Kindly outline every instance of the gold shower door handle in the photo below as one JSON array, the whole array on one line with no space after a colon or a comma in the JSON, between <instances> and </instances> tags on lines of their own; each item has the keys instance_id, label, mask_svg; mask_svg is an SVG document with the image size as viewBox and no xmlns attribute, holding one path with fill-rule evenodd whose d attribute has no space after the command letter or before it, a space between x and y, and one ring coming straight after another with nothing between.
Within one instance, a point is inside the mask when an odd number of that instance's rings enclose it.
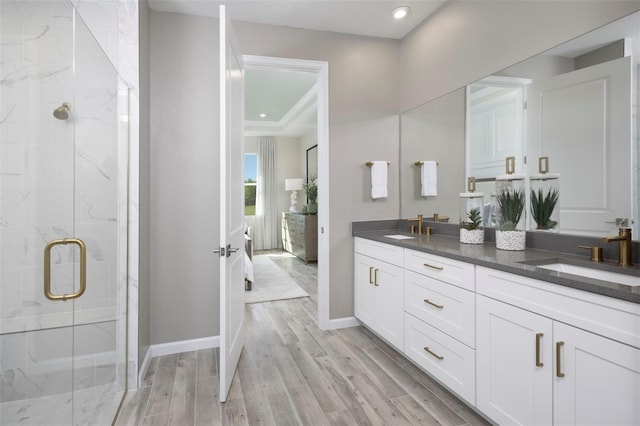
<instances>
[{"instance_id":1,"label":"gold shower door handle","mask_svg":"<svg viewBox=\"0 0 640 426\"><path fill-rule=\"evenodd\" d=\"M60 300L64 301L80 297L86 291L86 245L82 240L74 238L67 238L63 239L53 240L46 244L44 255L44 293L47 298L51 300ZM75 244L79 246L80 250L80 287L78 291L70 294L56 295L51 292L51 249L57 245L65 245L67 244Z\"/></svg>"}]
</instances>

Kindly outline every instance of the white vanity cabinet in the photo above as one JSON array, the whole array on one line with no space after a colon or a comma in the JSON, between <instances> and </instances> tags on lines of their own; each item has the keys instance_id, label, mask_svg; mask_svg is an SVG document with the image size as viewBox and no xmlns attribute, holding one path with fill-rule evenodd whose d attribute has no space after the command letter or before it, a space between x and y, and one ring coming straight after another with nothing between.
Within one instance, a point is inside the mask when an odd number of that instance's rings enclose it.
<instances>
[{"instance_id":1,"label":"white vanity cabinet","mask_svg":"<svg viewBox=\"0 0 640 426\"><path fill-rule=\"evenodd\" d=\"M355 316L368 327L401 351L404 350L404 271L402 267L403 259L403 249L398 247L363 239L355 238Z\"/></svg>"},{"instance_id":2,"label":"white vanity cabinet","mask_svg":"<svg viewBox=\"0 0 640 426\"><path fill-rule=\"evenodd\" d=\"M477 295L477 408L499 424L552 425L552 413L551 409L553 400L552 387L552 320L508 304Z\"/></svg>"},{"instance_id":3,"label":"white vanity cabinet","mask_svg":"<svg viewBox=\"0 0 640 426\"><path fill-rule=\"evenodd\" d=\"M560 348L560 367L556 366L558 371L554 371L554 396L553 411L554 423L558 425L640 425L640 350L589 332L554 321L554 337L555 345L563 344ZM560 372L564 377L557 377Z\"/></svg>"},{"instance_id":4,"label":"white vanity cabinet","mask_svg":"<svg viewBox=\"0 0 640 426\"><path fill-rule=\"evenodd\" d=\"M412 250L405 249L405 298L404 302L405 314L405 355L464 399L473 405L475 404L475 318L474 265Z\"/></svg>"},{"instance_id":5,"label":"white vanity cabinet","mask_svg":"<svg viewBox=\"0 0 640 426\"><path fill-rule=\"evenodd\" d=\"M640 354L637 343L640 336L640 310L639 305L482 267L476 267L477 299L477 408L499 424L523 424L640 425ZM611 340L610 335L623 339L625 343Z\"/></svg>"},{"instance_id":6,"label":"white vanity cabinet","mask_svg":"<svg viewBox=\"0 0 640 426\"><path fill-rule=\"evenodd\" d=\"M497 424L558 425L640 425L640 304L634 303L418 251L360 238L355 238L355 315L364 324L402 352L409 359Z\"/></svg>"}]
</instances>

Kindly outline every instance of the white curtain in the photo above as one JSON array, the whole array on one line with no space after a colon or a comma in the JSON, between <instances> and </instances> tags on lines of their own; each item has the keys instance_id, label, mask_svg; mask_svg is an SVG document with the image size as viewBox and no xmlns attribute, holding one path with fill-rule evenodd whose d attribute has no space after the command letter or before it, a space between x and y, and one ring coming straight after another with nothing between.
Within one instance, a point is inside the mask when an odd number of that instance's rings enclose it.
<instances>
[{"instance_id":1,"label":"white curtain","mask_svg":"<svg viewBox=\"0 0 640 426\"><path fill-rule=\"evenodd\" d=\"M278 237L278 213L276 173L277 167L276 161L275 138L271 137L260 137L258 141L257 193L256 196L256 206L254 230L254 249L258 250L278 248L279 244Z\"/></svg>"}]
</instances>

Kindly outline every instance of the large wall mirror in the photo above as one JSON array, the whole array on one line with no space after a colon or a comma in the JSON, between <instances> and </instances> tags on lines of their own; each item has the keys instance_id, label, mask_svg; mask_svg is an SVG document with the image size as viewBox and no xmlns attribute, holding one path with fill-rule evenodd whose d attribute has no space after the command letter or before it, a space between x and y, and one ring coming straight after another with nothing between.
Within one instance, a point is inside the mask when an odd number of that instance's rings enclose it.
<instances>
[{"instance_id":1,"label":"large wall mirror","mask_svg":"<svg viewBox=\"0 0 640 426\"><path fill-rule=\"evenodd\" d=\"M640 52L640 11L612 23L420 106L401 115L401 192L400 217L410 217L422 212L428 217L432 212L451 217L451 222L457 222L458 193L465 191L467 176L476 176L479 182L477 188L489 196L494 190L493 176L504 173L505 156L516 156L516 173L538 174L538 157L549 157L549 171L560 174L560 233L599 236L616 234L620 225L632 227L634 240L638 240L640 142L638 132L640 124L636 103L640 97L638 81ZM420 197L419 172L411 165L413 160L438 159L438 197Z\"/></svg>"}]
</instances>

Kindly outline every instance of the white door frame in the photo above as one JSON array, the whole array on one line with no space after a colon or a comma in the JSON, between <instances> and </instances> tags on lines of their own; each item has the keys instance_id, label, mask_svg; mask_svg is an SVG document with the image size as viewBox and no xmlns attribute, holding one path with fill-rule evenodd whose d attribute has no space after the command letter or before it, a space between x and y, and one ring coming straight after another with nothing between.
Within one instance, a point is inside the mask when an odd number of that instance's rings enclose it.
<instances>
[{"instance_id":1,"label":"white door frame","mask_svg":"<svg viewBox=\"0 0 640 426\"><path fill-rule=\"evenodd\" d=\"M329 163L329 143L328 98L329 94L328 75L328 62L307 60L248 55L243 55L244 68L294 71L313 72L317 74L317 133L318 155L318 315L317 322L320 329L325 330L330 328L329 310L330 298L329 274L330 268L329 238L330 234L329 218L330 210Z\"/></svg>"}]
</instances>

